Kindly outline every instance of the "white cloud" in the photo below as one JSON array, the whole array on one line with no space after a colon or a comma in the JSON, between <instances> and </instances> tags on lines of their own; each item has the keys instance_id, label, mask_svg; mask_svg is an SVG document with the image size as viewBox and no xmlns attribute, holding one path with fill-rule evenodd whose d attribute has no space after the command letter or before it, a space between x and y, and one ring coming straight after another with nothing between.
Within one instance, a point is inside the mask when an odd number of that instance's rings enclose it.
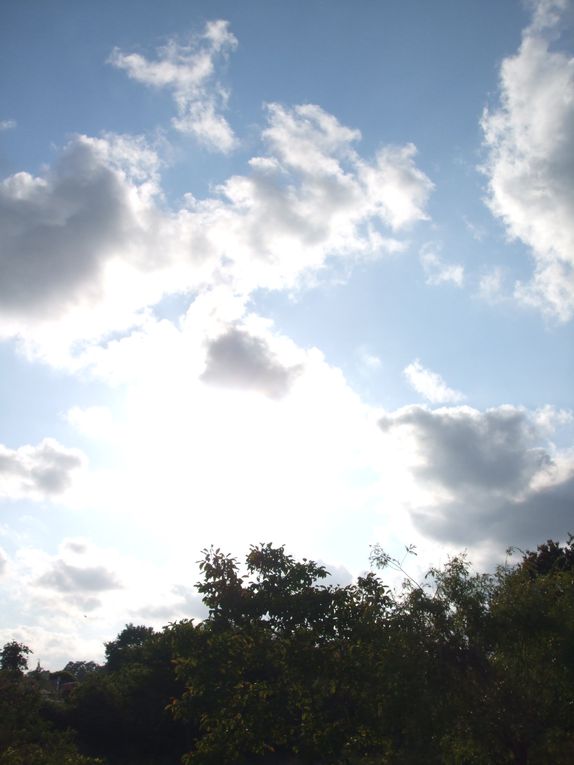
<instances>
[{"instance_id":1,"label":"white cloud","mask_svg":"<svg viewBox=\"0 0 574 765\"><path fill-rule=\"evenodd\" d=\"M574 421L574 414L571 410L557 409L550 405L545 405L533 413L533 418L537 426L542 433L550 434L554 432L557 427L570 424Z\"/></svg>"},{"instance_id":2,"label":"white cloud","mask_svg":"<svg viewBox=\"0 0 574 765\"><path fill-rule=\"evenodd\" d=\"M445 263L439 254L440 248L436 243L426 243L422 248L419 256L426 278L426 283L433 286L450 283L457 287L462 287L464 280L464 267L460 264L453 264Z\"/></svg>"},{"instance_id":3,"label":"white cloud","mask_svg":"<svg viewBox=\"0 0 574 765\"><path fill-rule=\"evenodd\" d=\"M17 124L15 120L11 119L7 119L5 120L0 120L0 131L3 130L8 130L16 128Z\"/></svg>"},{"instance_id":4,"label":"white cloud","mask_svg":"<svg viewBox=\"0 0 574 765\"><path fill-rule=\"evenodd\" d=\"M360 173L380 217L386 223L394 230L399 230L419 220L428 220L428 216L424 210L428 197L434 186L427 176L414 163L417 150L413 143L400 146L388 146L378 151L374 165L361 165Z\"/></svg>"},{"instance_id":5,"label":"white cloud","mask_svg":"<svg viewBox=\"0 0 574 765\"><path fill-rule=\"evenodd\" d=\"M56 440L46 438L36 446L26 445L14 450L0 445L0 496L10 498L53 498L62 494L70 488L75 474L84 464L85 458L79 450L63 448Z\"/></svg>"},{"instance_id":6,"label":"white cloud","mask_svg":"<svg viewBox=\"0 0 574 765\"><path fill-rule=\"evenodd\" d=\"M424 208L433 183L415 166L413 146L383 149L372 164L361 158L352 145L359 135L316 106L306 105L291 110L275 105L268 108L268 128L262 132L269 154L251 159L249 175L234 175L215 189L213 196L200 201L188 194L181 209L167 210L161 192L158 154L140 138L110 135L97 139L79 136L72 140L55 164L38 177L18 172L0 184L0 235L4 243L0 259L0 335L22 337L28 344L28 350L53 363L74 368L73 353L84 353L87 342L98 342L108 334L145 328L150 319L145 309L170 294L192 293L226 284L238 295L248 296L256 288L286 289L296 286L334 257L353 259L398 251L405 245L394 237L384 236L385 226L395 232L427 217Z\"/></svg>"},{"instance_id":7,"label":"white cloud","mask_svg":"<svg viewBox=\"0 0 574 765\"><path fill-rule=\"evenodd\" d=\"M374 354L365 346L360 346L357 350L357 355L359 364L361 371L368 374L380 369L382 366L382 361L378 356Z\"/></svg>"},{"instance_id":8,"label":"white cloud","mask_svg":"<svg viewBox=\"0 0 574 765\"><path fill-rule=\"evenodd\" d=\"M485 229L481 226L475 223L467 216L463 216L463 220L466 227L475 241L482 242L486 235Z\"/></svg>"},{"instance_id":9,"label":"white cloud","mask_svg":"<svg viewBox=\"0 0 574 765\"><path fill-rule=\"evenodd\" d=\"M116 48L108 60L112 65L127 72L129 77L150 86L159 88L166 87L172 91L179 115L172 121L177 130L194 135L196 139L208 149L229 153L238 143L233 131L221 112L225 109L228 99L228 93L217 78L215 68L216 58L225 57L237 47L237 39L230 31L228 21L218 20L207 23L202 34L191 38L188 44L178 44L174 39L158 50L158 57L154 62L137 53L126 54Z\"/></svg>"},{"instance_id":10,"label":"white cloud","mask_svg":"<svg viewBox=\"0 0 574 765\"><path fill-rule=\"evenodd\" d=\"M360 131L343 126L335 117L316 105L306 104L287 109L279 104L268 104L268 127L262 133L274 159L260 157L255 160L260 171L270 176L284 170L301 178L302 201L313 204L319 213L322 207L333 214L358 207L361 215L352 217L377 217L393 230L399 230L417 221L428 219L424 207L434 184L415 164L416 148L413 144L398 146L386 146L380 149L372 163L362 160L352 146L361 138ZM311 237L318 222L312 216L303 216ZM304 206L297 211L304 212Z\"/></svg>"},{"instance_id":11,"label":"white cloud","mask_svg":"<svg viewBox=\"0 0 574 765\"><path fill-rule=\"evenodd\" d=\"M478 291L479 296L485 300L493 303L501 299L503 292L503 283L504 277L503 270L499 267L495 267L480 277Z\"/></svg>"},{"instance_id":12,"label":"white cloud","mask_svg":"<svg viewBox=\"0 0 574 765\"><path fill-rule=\"evenodd\" d=\"M455 403L464 399L464 395L459 391L449 388L440 375L424 367L418 359L417 359L406 367L403 372L411 387L432 403Z\"/></svg>"},{"instance_id":13,"label":"white cloud","mask_svg":"<svg viewBox=\"0 0 574 765\"><path fill-rule=\"evenodd\" d=\"M112 426L100 429L100 417L74 410L74 422L93 426L94 449L107 448L111 432L117 465L93 468L83 485L84 501L76 496L76 504L87 513L92 506L123 518L132 518L140 531L149 530L157 544L185 557L185 538L197 549L214 542L240 553L256 538L285 542L296 549L314 539L320 540L326 522L336 524L350 506L360 518L365 499L360 488L362 473L370 470L370 454L379 462L379 434L370 409L350 390L339 370L329 366L317 349L301 349L268 323L220 297L203 296L192 304L185 321L165 334L160 325L137 338L133 335L117 341L108 359L103 352L95 362L106 376L109 371L130 383L125 409L115 414ZM364 537L363 552L370 541ZM158 525L158 508L163 520Z\"/></svg>"},{"instance_id":14,"label":"white cloud","mask_svg":"<svg viewBox=\"0 0 574 765\"><path fill-rule=\"evenodd\" d=\"M571 0L529 0L533 15L532 22L527 32L539 33L551 30L559 25L563 17L564 13L568 10Z\"/></svg>"},{"instance_id":15,"label":"white cloud","mask_svg":"<svg viewBox=\"0 0 574 765\"><path fill-rule=\"evenodd\" d=\"M146 624L151 624L157 628L163 627L166 623L186 618L206 618L209 612L196 589L182 585L174 585L164 597L161 604L151 602L130 611L131 615L139 620L144 619Z\"/></svg>"},{"instance_id":16,"label":"white cloud","mask_svg":"<svg viewBox=\"0 0 574 765\"><path fill-rule=\"evenodd\" d=\"M112 413L106 406L91 406L84 408L73 406L65 413L65 418L68 423L78 431L89 437L100 439L106 438L111 440L114 435L114 421Z\"/></svg>"},{"instance_id":17,"label":"white cloud","mask_svg":"<svg viewBox=\"0 0 574 765\"><path fill-rule=\"evenodd\" d=\"M252 158L250 176L234 176L217 188L227 204L195 204L196 215L201 215L207 236L239 264L250 262L250 268L239 276L244 289L252 290L255 279L259 285L274 288L294 285L303 273L318 269L329 256L340 255L352 258L401 249L396 239L381 237L378 228L382 225L398 230L426 217L424 207L433 184L414 164L414 147L389 148L382 151L371 165L358 156L351 144L358 139L358 132L347 128L317 106L305 105L288 109L274 103L268 107L268 128L262 132L270 153L266 156Z\"/></svg>"},{"instance_id":18,"label":"white cloud","mask_svg":"<svg viewBox=\"0 0 574 765\"><path fill-rule=\"evenodd\" d=\"M534 274L529 282L516 284L516 294L519 299L550 313L564 321L572 317L574 310L574 70L572 54L552 49L552 39L559 33L564 12L569 3L546 0L534 3L533 23L524 31L521 45L517 54L504 60L500 72L500 107L485 111L482 120L487 157L483 170L488 178L488 204L492 212L503 221L510 236L524 242L531 250L535 265Z\"/></svg>"}]
</instances>

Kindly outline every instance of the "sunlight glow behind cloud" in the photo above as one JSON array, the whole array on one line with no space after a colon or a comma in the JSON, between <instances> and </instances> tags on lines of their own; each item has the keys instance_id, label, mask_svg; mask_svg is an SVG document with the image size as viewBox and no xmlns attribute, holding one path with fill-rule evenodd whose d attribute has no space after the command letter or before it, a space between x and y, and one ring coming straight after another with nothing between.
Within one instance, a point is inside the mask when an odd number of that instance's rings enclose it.
<instances>
[{"instance_id":1,"label":"sunlight glow behind cloud","mask_svg":"<svg viewBox=\"0 0 574 765\"><path fill-rule=\"evenodd\" d=\"M56 147L38 162L8 148L0 185L0 337L5 365L6 433L0 446L0 573L8 624L0 639L27 641L53 665L64 658L101 657L102 642L132 619L160 626L170 619L202 616L204 610L193 588L200 549L213 543L237 555L259 540L284 543L293 554L321 559L338 577L356 576L367 564L369 545L380 540L390 550L417 543L421 570L466 546L478 562L491 566L507 544L531 545L567 531L574 494L571 392L555 380L571 371L566 321L574 315L574 101L572 61L561 33L571 2L538 0L520 46L500 29L479 77L469 67L462 87L440 105L440 130L433 129L426 99L401 97L434 61L398 59L390 75L380 38L371 52L370 91L357 81L355 102L340 81L324 81L319 56L329 50L321 16L314 28L313 56L284 74L275 14L291 13L288 4L267 4L254 32L230 3L234 21L207 21L185 5L198 30L177 38L159 11L157 36L129 34L99 38L104 98L133 100L133 113L101 113L93 131L88 118L33 134ZM7 146L24 146L30 114L8 103L0 129ZM453 145L477 152L481 139L457 132L459 111L483 137L482 176L467 157L464 172L453 160ZM494 50L500 65L499 102L481 113ZM402 4L373 4L366 19L403 19L418 34ZM159 90L174 99L172 128L155 124ZM233 97L225 85L227 60L238 65ZM263 77L269 41L277 68ZM437 60L468 66L466 47L457 57ZM562 321L546 331L539 312ZM533 276L524 269L525 252L534 258ZM524 320L524 303L539 309ZM486 180L487 210L478 188ZM429 405L412 404L415 390ZM438 83L446 69L431 69ZM479 14L501 14L494 5ZM330 14L347 6L335 1Z\"/></svg>"}]
</instances>

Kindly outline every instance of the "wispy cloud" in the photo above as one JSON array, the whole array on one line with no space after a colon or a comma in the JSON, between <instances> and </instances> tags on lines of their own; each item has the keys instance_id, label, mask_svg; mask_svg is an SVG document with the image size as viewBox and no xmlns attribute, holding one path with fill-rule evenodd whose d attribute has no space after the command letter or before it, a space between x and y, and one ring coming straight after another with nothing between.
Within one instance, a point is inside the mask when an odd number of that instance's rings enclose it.
<instances>
[{"instance_id":1,"label":"wispy cloud","mask_svg":"<svg viewBox=\"0 0 574 765\"><path fill-rule=\"evenodd\" d=\"M482 275L479 280L478 293L481 298L489 302L493 303L502 299L503 291L503 286L504 276L502 268L495 267Z\"/></svg>"},{"instance_id":2,"label":"wispy cloud","mask_svg":"<svg viewBox=\"0 0 574 765\"><path fill-rule=\"evenodd\" d=\"M480 242L485 238L486 233L484 228L480 226L475 223L467 216L463 216L463 221L467 229L475 241Z\"/></svg>"},{"instance_id":3,"label":"wispy cloud","mask_svg":"<svg viewBox=\"0 0 574 765\"><path fill-rule=\"evenodd\" d=\"M440 246L433 242L424 244L421 250L419 256L426 278L426 283L433 286L445 284L451 284L457 287L462 287L464 280L464 268L461 264L451 263L446 263L440 255Z\"/></svg>"},{"instance_id":4,"label":"wispy cloud","mask_svg":"<svg viewBox=\"0 0 574 765\"><path fill-rule=\"evenodd\" d=\"M186 44L180 44L172 39L165 46L158 49L156 60L151 61L138 53L125 53L116 48L108 60L112 65L127 72L129 77L146 85L158 88L167 88L172 91L179 116L173 120L174 127L180 131L191 134L208 149L228 153L237 147L237 139L232 129L222 113L226 108L229 94L216 75L216 59L226 57L237 47L237 38L231 33L227 20L209 21L200 35L195 36Z\"/></svg>"},{"instance_id":5,"label":"wispy cloud","mask_svg":"<svg viewBox=\"0 0 574 765\"><path fill-rule=\"evenodd\" d=\"M403 372L411 387L432 403L453 403L458 402L464 399L464 395L460 392L448 387L442 377L438 374L424 367L418 359L406 367Z\"/></svg>"}]
</instances>

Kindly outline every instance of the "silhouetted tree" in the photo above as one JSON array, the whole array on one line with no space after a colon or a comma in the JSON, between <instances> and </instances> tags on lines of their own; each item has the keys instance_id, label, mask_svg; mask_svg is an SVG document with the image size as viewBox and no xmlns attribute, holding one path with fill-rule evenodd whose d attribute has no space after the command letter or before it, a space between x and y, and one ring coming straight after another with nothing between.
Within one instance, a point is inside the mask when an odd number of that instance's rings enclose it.
<instances>
[{"instance_id":1,"label":"silhouetted tree","mask_svg":"<svg viewBox=\"0 0 574 765\"><path fill-rule=\"evenodd\" d=\"M31 649L27 646L16 641L12 641L4 645L0 654L0 670L15 673L21 676L28 666L27 655L32 653Z\"/></svg>"}]
</instances>

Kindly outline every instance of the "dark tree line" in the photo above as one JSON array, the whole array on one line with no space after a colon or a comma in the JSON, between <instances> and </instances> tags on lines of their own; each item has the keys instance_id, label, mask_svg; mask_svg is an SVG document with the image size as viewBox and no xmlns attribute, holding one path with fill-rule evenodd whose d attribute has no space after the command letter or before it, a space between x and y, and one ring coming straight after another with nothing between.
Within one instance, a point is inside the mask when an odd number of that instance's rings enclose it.
<instances>
[{"instance_id":1,"label":"dark tree line","mask_svg":"<svg viewBox=\"0 0 574 765\"><path fill-rule=\"evenodd\" d=\"M88 662L70 662L61 673L25 672L27 648L17 643L7 644L0 655L0 765L176 765L267 765L298 762L325 765L472 764L569 765L574 761L574 539L563 545L550 541L524 554L516 565L500 567L494 575L473 573L464 555L429 573L423 586L409 579L398 596L373 571L347 586L326 585L327 570L311 560L296 561L283 550L266 544L250 548L243 569L237 560L217 550L205 550L198 587L210 614L203 622L179 621L159 631L130 624L106 647L106 662L100 668ZM376 568L401 566L376 546L371 555Z\"/></svg>"}]
</instances>

